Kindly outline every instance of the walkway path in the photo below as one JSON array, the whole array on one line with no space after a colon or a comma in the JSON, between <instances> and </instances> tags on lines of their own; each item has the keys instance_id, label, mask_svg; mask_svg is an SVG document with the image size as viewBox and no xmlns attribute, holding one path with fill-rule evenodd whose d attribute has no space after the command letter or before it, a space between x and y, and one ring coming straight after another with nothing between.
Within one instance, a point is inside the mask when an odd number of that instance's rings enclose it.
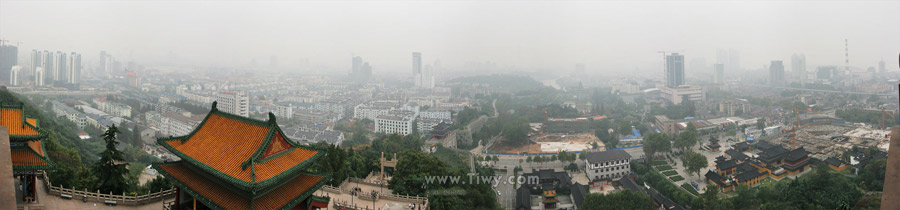
<instances>
[{"instance_id":1,"label":"walkway path","mask_svg":"<svg viewBox=\"0 0 900 210\"><path fill-rule=\"evenodd\" d=\"M116 206L106 206L105 204L96 202L86 202L76 199L65 199L55 196L50 195L44 182L39 180L37 184L38 191L37 196L38 204L18 205L21 206L29 206L30 208L41 207L47 210L82 210L105 209L124 209L147 210L158 210L163 209L163 200L137 206L126 206L122 205ZM175 199L170 199L167 201L171 201Z\"/></svg>"}]
</instances>

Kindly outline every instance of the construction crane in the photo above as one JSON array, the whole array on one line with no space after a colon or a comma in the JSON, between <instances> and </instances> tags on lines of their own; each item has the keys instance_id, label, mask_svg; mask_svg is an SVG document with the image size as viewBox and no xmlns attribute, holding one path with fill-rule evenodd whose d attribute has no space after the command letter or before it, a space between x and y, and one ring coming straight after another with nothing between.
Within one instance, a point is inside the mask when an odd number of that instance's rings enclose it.
<instances>
[{"instance_id":1,"label":"construction crane","mask_svg":"<svg viewBox=\"0 0 900 210\"><path fill-rule=\"evenodd\" d=\"M882 111L881 109L882 115L882 129L885 129L885 114L886 114L892 117L891 119L896 119L896 117L892 114L891 113L886 111L884 107L882 105Z\"/></svg>"}]
</instances>

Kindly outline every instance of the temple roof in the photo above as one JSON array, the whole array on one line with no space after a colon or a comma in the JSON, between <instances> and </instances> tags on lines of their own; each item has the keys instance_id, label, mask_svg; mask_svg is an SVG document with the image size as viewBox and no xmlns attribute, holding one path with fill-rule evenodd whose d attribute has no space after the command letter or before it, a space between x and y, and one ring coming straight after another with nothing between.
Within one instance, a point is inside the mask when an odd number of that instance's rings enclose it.
<instances>
[{"instance_id":1,"label":"temple roof","mask_svg":"<svg viewBox=\"0 0 900 210\"><path fill-rule=\"evenodd\" d=\"M14 144L11 144L11 156L13 168L15 170L46 170L52 168L52 164L46 156L45 153L42 141L28 141ZM22 145L20 146L14 146L16 145Z\"/></svg>"},{"instance_id":2,"label":"temple roof","mask_svg":"<svg viewBox=\"0 0 900 210\"><path fill-rule=\"evenodd\" d=\"M272 113L268 121L256 120L219 111L214 101L211 111L201 123L189 134L185 136L159 139L158 143L184 160L202 170L244 190L267 188L283 182L297 174L311 162L325 153L299 145L287 139L277 124Z\"/></svg>"},{"instance_id":3,"label":"temple roof","mask_svg":"<svg viewBox=\"0 0 900 210\"><path fill-rule=\"evenodd\" d=\"M800 147L796 149L789 152L785 158L786 161L790 161L792 162L800 160L804 158L808 157L809 152L808 152L802 147Z\"/></svg>"},{"instance_id":4,"label":"temple roof","mask_svg":"<svg viewBox=\"0 0 900 210\"><path fill-rule=\"evenodd\" d=\"M25 117L23 110L24 105L0 105L0 126L4 126L8 127L11 140L36 140L41 139L47 136L47 133L38 128L36 119Z\"/></svg>"},{"instance_id":5,"label":"temple roof","mask_svg":"<svg viewBox=\"0 0 900 210\"><path fill-rule=\"evenodd\" d=\"M198 173L190 168L190 164L183 161L162 164L152 166L155 168L197 200L203 203L208 207L215 209L252 209L256 210L279 209L289 209L294 207L311 195L311 193L319 189L330 178L306 174L301 174L288 180L268 193L257 197L243 195L213 181Z\"/></svg>"}]
</instances>

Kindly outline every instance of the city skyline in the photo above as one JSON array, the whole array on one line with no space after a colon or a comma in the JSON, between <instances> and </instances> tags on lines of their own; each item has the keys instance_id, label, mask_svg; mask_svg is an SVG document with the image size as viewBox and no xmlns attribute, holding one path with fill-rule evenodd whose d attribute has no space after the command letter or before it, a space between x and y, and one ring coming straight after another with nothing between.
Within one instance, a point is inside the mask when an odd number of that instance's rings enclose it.
<instances>
[{"instance_id":1,"label":"city skyline","mask_svg":"<svg viewBox=\"0 0 900 210\"><path fill-rule=\"evenodd\" d=\"M691 60L695 58L716 59L717 49L736 49L741 55L740 68L755 69L773 60L788 60L793 53L805 53L808 66L844 65L843 39L850 39L850 66L863 69L877 65L881 59L894 57L893 47L900 45L900 14L896 13L900 3L883 1L847 2L834 1L809 4L800 1L782 2L661 2L656 4L613 2L570 2L555 4L544 2L517 2L513 8L509 2L430 2L426 3L360 2L351 5L319 2L228 2L210 5L197 2L163 3L135 2L54 2L60 7L44 7L42 2L3 1L0 11L0 36L11 44L19 43L20 64L29 59L22 56L32 49L58 49L64 52L85 52L84 64L98 62L97 52L104 50L120 56L117 60L157 66L244 67L255 61L267 61L274 56L279 58L279 66L289 69L308 63L319 71L345 72L351 68L345 61L348 56L357 55L379 65L378 72L409 72L408 52L421 52L429 55L425 63L440 59L448 71L466 71L465 65L475 62L490 62L522 69L541 69L570 72L576 62L591 66L591 73L639 69L643 72L661 72L660 65L663 61L654 55L660 50L682 51ZM70 17L59 22L72 36L41 34L40 23L50 21L44 13ZM334 19L328 24L323 24L315 19ZM395 11L405 11L408 15L391 15ZM505 16L494 15L493 11L504 11ZM181 18L178 13L192 14ZM267 33L254 33L266 28ZM103 18L112 15L120 18ZM704 65L711 68L713 62Z\"/></svg>"}]
</instances>

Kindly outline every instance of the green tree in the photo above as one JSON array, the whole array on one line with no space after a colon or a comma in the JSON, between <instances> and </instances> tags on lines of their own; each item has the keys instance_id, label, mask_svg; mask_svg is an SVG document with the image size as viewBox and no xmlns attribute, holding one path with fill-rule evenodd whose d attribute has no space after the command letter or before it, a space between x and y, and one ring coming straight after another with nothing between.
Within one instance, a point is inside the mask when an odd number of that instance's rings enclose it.
<instances>
[{"instance_id":1,"label":"green tree","mask_svg":"<svg viewBox=\"0 0 900 210\"><path fill-rule=\"evenodd\" d=\"M507 141L514 145L524 145L529 143L528 136L529 129L528 122L524 119L520 119L505 124L502 129L503 135Z\"/></svg>"},{"instance_id":2,"label":"green tree","mask_svg":"<svg viewBox=\"0 0 900 210\"><path fill-rule=\"evenodd\" d=\"M700 174L700 170L706 167L708 163L705 156L699 153L691 152L686 152L682 157L682 161L684 165L689 172L697 174L699 179Z\"/></svg>"},{"instance_id":3,"label":"green tree","mask_svg":"<svg viewBox=\"0 0 900 210\"><path fill-rule=\"evenodd\" d=\"M328 143L323 141L311 145L315 148L324 150L327 155L315 162L313 164L308 170L315 172L331 174L332 180L326 184L336 187L349 176L350 170L347 166L347 155L345 151L337 146Z\"/></svg>"},{"instance_id":4,"label":"green tree","mask_svg":"<svg viewBox=\"0 0 900 210\"><path fill-rule=\"evenodd\" d=\"M115 125L111 125L101 136L106 144L106 149L100 153L100 160L95 165L94 169L97 175L99 183L98 190L102 193L122 194L127 186L125 176L128 172L126 168L127 163L124 163L124 154L115 147L120 143L116 141L116 134L120 133L118 129Z\"/></svg>"},{"instance_id":5,"label":"green tree","mask_svg":"<svg viewBox=\"0 0 900 210\"><path fill-rule=\"evenodd\" d=\"M687 128L683 132L679 134L675 141L674 146L684 152L687 152L689 148L695 145L699 142L699 139L696 128L694 127L693 123L688 123Z\"/></svg>"},{"instance_id":6,"label":"green tree","mask_svg":"<svg viewBox=\"0 0 900 210\"><path fill-rule=\"evenodd\" d=\"M606 195L597 193L591 193L586 195L582 205L579 209L592 210L625 210L648 209L652 209L655 205L648 195L641 193L628 190L618 192L612 193Z\"/></svg>"},{"instance_id":7,"label":"green tree","mask_svg":"<svg viewBox=\"0 0 900 210\"><path fill-rule=\"evenodd\" d=\"M138 149L143 148L144 143L141 137L141 134L139 130L138 131L138 126L135 124L132 129L132 134L131 139L132 137L132 142L131 144L135 147L140 148Z\"/></svg>"},{"instance_id":8,"label":"green tree","mask_svg":"<svg viewBox=\"0 0 900 210\"><path fill-rule=\"evenodd\" d=\"M719 190L717 186L713 184L707 184L705 192L701 194L701 198L703 199L705 209L712 210L722 209L722 206L718 199L718 196Z\"/></svg>"},{"instance_id":9,"label":"green tree","mask_svg":"<svg viewBox=\"0 0 900 210\"><path fill-rule=\"evenodd\" d=\"M664 134L660 133L650 133L645 137L643 150L644 150L646 156L645 160L648 163L652 162L653 157L658 153L667 152L671 152L672 146L668 136Z\"/></svg>"},{"instance_id":10,"label":"green tree","mask_svg":"<svg viewBox=\"0 0 900 210\"><path fill-rule=\"evenodd\" d=\"M756 125L757 129L764 129L766 125L766 122L764 118L760 118L757 122Z\"/></svg>"}]
</instances>

